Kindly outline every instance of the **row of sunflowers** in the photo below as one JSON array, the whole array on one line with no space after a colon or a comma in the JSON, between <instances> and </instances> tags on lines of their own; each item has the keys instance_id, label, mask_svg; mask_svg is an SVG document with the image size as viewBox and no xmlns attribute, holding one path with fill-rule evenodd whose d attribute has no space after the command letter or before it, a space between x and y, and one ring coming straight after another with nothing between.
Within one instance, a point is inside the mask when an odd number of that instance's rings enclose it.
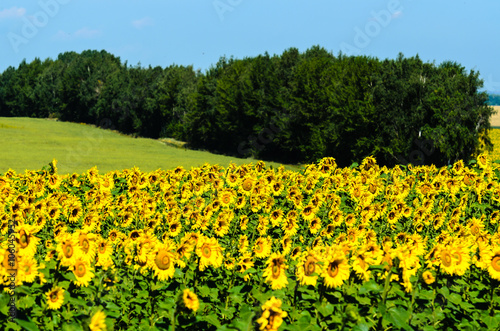
<instances>
[{"instance_id":1,"label":"row of sunflowers","mask_svg":"<svg viewBox=\"0 0 500 331\"><path fill-rule=\"evenodd\" d=\"M453 328L499 329L500 325L500 165L483 154L467 167L461 160L447 167L423 166L379 167L372 156L348 168L338 168L333 158L325 158L299 172L271 168L262 163L223 167L206 164L199 168L144 172L135 168L100 175L95 167L83 174L59 175L55 159L46 169L18 174L11 170L0 176L0 287L0 327L5 330L155 330L174 329L267 330L414 329L431 330Z\"/></svg>"}]
</instances>

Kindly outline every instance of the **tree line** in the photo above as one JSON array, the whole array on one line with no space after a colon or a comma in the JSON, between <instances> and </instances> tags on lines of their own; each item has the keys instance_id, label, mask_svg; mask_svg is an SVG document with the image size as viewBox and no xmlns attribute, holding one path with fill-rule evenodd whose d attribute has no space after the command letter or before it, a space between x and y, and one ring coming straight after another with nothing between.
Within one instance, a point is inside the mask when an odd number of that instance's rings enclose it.
<instances>
[{"instance_id":1,"label":"tree line","mask_svg":"<svg viewBox=\"0 0 500 331\"><path fill-rule=\"evenodd\" d=\"M266 54L240 59L223 57L203 73L190 66L146 67L132 66L106 51L87 50L81 53L71 52L62 53L55 59L24 61L16 68L10 67L0 74L0 116L33 117L56 117L65 121L88 123L134 135L152 138L170 137L187 142L189 147L240 157L251 157L286 163L308 163L326 156L335 157L338 165L347 166L370 155L375 156L380 164L390 166L409 163L445 165L460 159L467 161L483 149L492 147L487 134L493 109L488 106L488 95L480 90L483 83L476 71L467 72L459 63L448 61L439 64L424 62L417 56L407 58L400 54L394 59L381 59L365 56L334 55L318 45L303 52L291 47L278 56Z\"/></svg>"},{"instance_id":2,"label":"tree line","mask_svg":"<svg viewBox=\"0 0 500 331\"><path fill-rule=\"evenodd\" d=\"M495 106L499 106L500 104L500 95L498 94L489 94L489 101L488 99L489 105Z\"/></svg>"}]
</instances>

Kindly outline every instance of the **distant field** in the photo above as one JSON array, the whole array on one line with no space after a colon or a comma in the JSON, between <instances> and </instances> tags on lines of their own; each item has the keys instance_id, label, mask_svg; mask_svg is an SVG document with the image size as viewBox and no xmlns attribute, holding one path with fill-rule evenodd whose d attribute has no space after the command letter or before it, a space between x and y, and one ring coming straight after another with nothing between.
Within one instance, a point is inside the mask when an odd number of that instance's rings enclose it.
<instances>
[{"instance_id":1,"label":"distant field","mask_svg":"<svg viewBox=\"0 0 500 331\"><path fill-rule=\"evenodd\" d=\"M189 150L168 146L163 142L152 139L128 137L109 130L103 130L89 125L30 118L10 118L0 117L0 173L3 173L10 168L21 174L27 169L32 170L40 169L55 158L58 162L58 168L60 174L85 172L93 166L97 166L100 173L104 173L114 170L122 170L137 166L142 171L166 170L181 166L187 169L200 166L207 162L211 164L217 164L227 167L231 161L238 165L251 162L255 164L256 160L238 158L212 154L207 152ZM287 170L300 170L300 166L286 165ZM280 163L266 162L267 166L279 167Z\"/></svg>"},{"instance_id":2,"label":"distant field","mask_svg":"<svg viewBox=\"0 0 500 331\"><path fill-rule=\"evenodd\" d=\"M490 122L492 127L496 127L500 128L500 106L492 106L497 112L497 113L493 115Z\"/></svg>"}]
</instances>

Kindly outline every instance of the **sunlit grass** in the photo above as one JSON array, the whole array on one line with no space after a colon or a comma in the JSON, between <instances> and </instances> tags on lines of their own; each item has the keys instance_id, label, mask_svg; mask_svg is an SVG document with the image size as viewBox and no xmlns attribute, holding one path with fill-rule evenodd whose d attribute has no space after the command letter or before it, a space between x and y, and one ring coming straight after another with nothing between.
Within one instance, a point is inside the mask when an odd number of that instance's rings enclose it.
<instances>
[{"instance_id":1,"label":"sunlit grass","mask_svg":"<svg viewBox=\"0 0 500 331\"><path fill-rule=\"evenodd\" d=\"M206 162L227 167L231 161L238 165L257 161L213 154L202 151L196 151L168 146L163 142L157 140L144 138L133 138L108 130L104 130L88 125L31 118L0 118L0 141L2 142L0 152L0 173L6 172L10 168L21 174L27 169L38 169L55 159L59 161L58 166L61 174L70 173L82 173L95 166L103 173L115 170L127 169L136 166L142 171L166 170L181 166L188 169L201 166ZM299 166L284 166L288 170L301 170ZM266 162L267 166L279 167L280 163Z\"/></svg>"}]
</instances>

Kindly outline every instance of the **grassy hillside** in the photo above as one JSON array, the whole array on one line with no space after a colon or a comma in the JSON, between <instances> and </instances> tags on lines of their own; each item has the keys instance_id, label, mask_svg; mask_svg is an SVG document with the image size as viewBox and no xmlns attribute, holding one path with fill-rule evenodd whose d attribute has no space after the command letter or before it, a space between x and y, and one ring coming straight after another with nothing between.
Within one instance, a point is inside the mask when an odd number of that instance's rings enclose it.
<instances>
[{"instance_id":1,"label":"grassy hillside","mask_svg":"<svg viewBox=\"0 0 500 331\"><path fill-rule=\"evenodd\" d=\"M20 174L27 169L32 170L39 169L49 163L54 158L58 160L58 168L61 174L72 173L82 173L96 165L101 173L116 170L121 170L137 166L143 171L152 171L160 168L166 170L181 166L187 169L199 166L206 162L213 164L219 164L226 167L231 161L238 165L257 161L249 159L241 159L169 146L169 142L143 138L133 138L108 130L103 130L89 125L30 118L7 118L1 117L0 122L0 174L11 168ZM492 159L500 159L500 129L496 128L490 132L495 148L493 152L489 154ZM294 165L284 165L289 170L301 170L300 166ZM266 162L266 164L278 167L280 163ZM492 119L493 127L496 121Z\"/></svg>"},{"instance_id":2,"label":"grassy hillside","mask_svg":"<svg viewBox=\"0 0 500 331\"><path fill-rule=\"evenodd\" d=\"M226 167L231 161L238 165L257 161L248 159L241 159L212 154L207 152L189 150L168 146L163 142L151 139L128 137L109 130L104 130L91 126L81 124L53 121L45 119L23 118L9 118L1 117L0 122L0 174L11 168L19 173L28 169L32 170L39 169L49 163L54 158L58 160L58 169L61 174L72 173L82 173L96 165L100 173L116 170L121 170L137 166L142 171L152 171L160 168L166 170L181 166L187 169L199 166L206 162L213 164L219 164ZM279 167L279 163L265 162L268 166ZM300 166L285 166L290 170L299 170Z\"/></svg>"}]
</instances>

